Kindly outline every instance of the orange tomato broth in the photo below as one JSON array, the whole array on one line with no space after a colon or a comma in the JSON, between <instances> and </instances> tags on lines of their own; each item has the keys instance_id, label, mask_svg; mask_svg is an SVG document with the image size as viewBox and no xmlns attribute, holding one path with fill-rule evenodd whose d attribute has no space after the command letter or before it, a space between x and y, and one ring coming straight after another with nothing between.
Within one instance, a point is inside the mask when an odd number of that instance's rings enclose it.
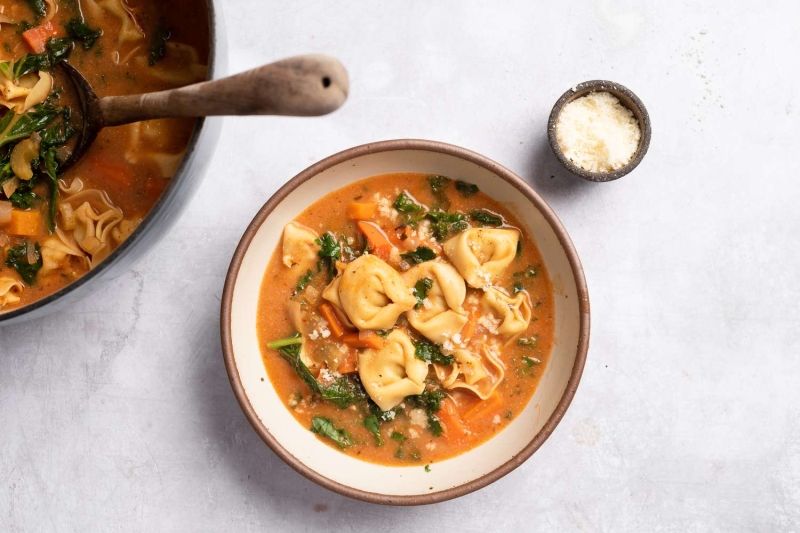
<instances>
[{"instance_id":1,"label":"orange tomato broth","mask_svg":"<svg viewBox=\"0 0 800 533\"><path fill-rule=\"evenodd\" d=\"M489 400L482 401L473 392L460 389L445 391L449 399L437 415L445 432L437 437L427 428L412 424L408 412L410 404L392 420L381 424L380 433L383 443L379 446L375 437L364 426L364 419L370 414L368 409L358 404L341 409L315 396L278 352L267 347L268 342L290 336L294 330L283 304L293 297L298 280L283 264L280 244L272 256L262 282L257 319L257 329L263 360L271 383L286 407L301 425L310 429L314 416L321 416L331 420L337 429L344 429L351 437L352 445L341 450L346 454L371 462L389 465L424 465L460 454L489 439L508 425L525 407L534 393L549 359L554 338L554 302L552 285L538 249L530 237L521 231L521 251L496 284L512 293L514 283L521 281L529 294L534 313L528 328L519 338L536 338L536 346L520 346L514 339L502 348L500 358L505 368L505 377ZM355 246L361 241L356 225L346 214L352 201L370 202L377 193L393 202L403 189L423 204L430 207L435 200L425 174L401 173L370 177L332 192L309 207L294 220L322 234L327 231L354 239ZM516 218L500 204L482 192L470 197L460 196L451 185L446 191L451 204L448 210L468 213L475 209L486 209L503 216L508 226L522 228ZM395 238L397 224L377 212L374 220L403 252L410 251L415 245ZM324 273L313 276L310 286L321 292L330 280ZM486 332L479 326L468 348L477 352ZM419 338L402 315L397 325ZM468 288L465 306L469 310L470 294L482 294L482 290ZM311 352L322 339L313 342L306 335L304 341ZM334 441L318 436L327 444L336 448ZM431 364L429 368L429 380L436 377ZM533 268L536 275L525 275Z\"/></svg>"},{"instance_id":2,"label":"orange tomato broth","mask_svg":"<svg viewBox=\"0 0 800 533\"><path fill-rule=\"evenodd\" d=\"M91 49L87 50L77 40L67 60L86 77L100 97L143 93L168 89L204 80L209 53L208 8L203 0L172 0L168 3L149 0L118 0L122 12L105 9L115 1L99 5L93 0L56 0L57 11L49 23L54 28L52 35L61 38L68 36L67 25L70 20L82 17L89 28L104 32ZM96 189L105 194L112 205L121 210L125 224L121 240L110 239L111 252L148 213L167 186L195 129L196 119L163 119L131 125L104 129L89 150L77 164L58 176L64 187L79 177L85 190ZM51 294L85 274L90 268L87 261L68 256L57 270L37 276L35 284L24 283L24 289L17 292L18 301L0 306L0 312L18 308ZM4 13L18 24L0 24L0 61L18 60L33 51L21 32L23 25L44 24L30 10L28 1L20 0L5 4ZM45 223L49 206L49 188L43 182L33 189L42 199L26 211L38 213L41 221L37 234L22 236L9 233L11 227L0 223L0 278L23 281L14 268L5 264L8 251L26 242L42 244L52 236ZM70 107L73 113L72 123L77 125L79 119L75 96L65 89L70 83L60 76L57 69L50 69L54 79L54 90L64 89L56 100L57 106ZM149 52L158 28L169 29L169 37L165 56L152 67L149 63ZM55 224L70 239L73 233L66 229L60 211ZM0 202L8 200L0 190ZM123 38L123 23L129 37Z\"/></svg>"}]
</instances>

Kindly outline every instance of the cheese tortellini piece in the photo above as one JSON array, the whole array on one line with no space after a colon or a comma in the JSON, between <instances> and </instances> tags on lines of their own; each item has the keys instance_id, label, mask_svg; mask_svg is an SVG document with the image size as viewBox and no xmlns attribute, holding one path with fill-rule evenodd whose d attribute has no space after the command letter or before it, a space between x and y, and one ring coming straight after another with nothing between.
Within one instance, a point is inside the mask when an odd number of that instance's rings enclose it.
<instances>
[{"instance_id":1,"label":"cheese tortellini piece","mask_svg":"<svg viewBox=\"0 0 800 533\"><path fill-rule=\"evenodd\" d=\"M513 297L509 296L495 287L489 287L485 292L481 302L481 307L484 312L492 315L501 321L497 329L497 334L508 339L517 335L526 330L531 320L532 310L529 297L526 292L521 292Z\"/></svg>"},{"instance_id":2,"label":"cheese tortellini piece","mask_svg":"<svg viewBox=\"0 0 800 533\"><path fill-rule=\"evenodd\" d=\"M467 230L445 242L443 248L446 255L471 287L482 288L495 283L514 259L516 255L517 246L519 239L519 232L515 229L472 228Z\"/></svg>"},{"instance_id":3,"label":"cheese tortellini piece","mask_svg":"<svg viewBox=\"0 0 800 533\"><path fill-rule=\"evenodd\" d=\"M364 255L348 264L342 273L338 293L342 308L355 326L362 330L378 330L392 328L400 315L414 307L416 300L398 272L385 262L373 255Z\"/></svg>"},{"instance_id":4,"label":"cheese tortellini piece","mask_svg":"<svg viewBox=\"0 0 800 533\"><path fill-rule=\"evenodd\" d=\"M351 328L355 327L346 314L343 309L342 303L339 294L339 289L342 277L340 273L332 280L322 293L322 298L330 302L336 315L339 319L346 327Z\"/></svg>"},{"instance_id":5,"label":"cheese tortellini piece","mask_svg":"<svg viewBox=\"0 0 800 533\"><path fill-rule=\"evenodd\" d=\"M311 269L315 266L318 259L318 251L319 247L316 242L318 235L314 230L296 222L291 222L285 225L283 232L282 253L282 261L285 266L296 271L298 275L304 274L307 270Z\"/></svg>"},{"instance_id":6,"label":"cheese tortellini piece","mask_svg":"<svg viewBox=\"0 0 800 533\"><path fill-rule=\"evenodd\" d=\"M368 395L382 410L387 411L399 405L406 396L421 394L425 388L425 380L428 373L428 364L415 356L415 348L409 336L403 330L395 329L386 339L385 347L378 349L368 349L360 352L358 358L358 370L361 381Z\"/></svg>"},{"instance_id":7,"label":"cheese tortellini piece","mask_svg":"<svg viewBox=\"0 0 800 533\"><path fill-rule=\"evenodd\" d=\"M434 343L441 344L454 335L460 332L468 320L468 316L462 307L466 296L466 288L464 280L455 268L446 263L435 261L427 261L411 268L402 275L407 285L412 288L418 280L428 278L432 280L432 286L427 295L427 299L422 306L407 311L406 315L411 325L423 335Z\"/></svg>"},{"instance_id":8,"label":"cheese tortellini piece","mask_svg":"<svg viewBox=\"0 0 800 533\"><path fill-rule=\"evenodd\" d=\"M54 235L47 239L41 246L40 252L43 263L38 275L43 276L57 270L65 268L72 257L89 267L89 259L73 240L58 228L56 228Z\"/></svg>"},{"instance_id":9,"label":"cheese tortellini piece","mask_svg":"<svg viewBox=\"0 0 800 533\"><path fill-rule=\"evenodd\" d=\"M434 365L434 369L443 387L449 390L461 388L471 391L484 400L490 396L504 378L504 367L491 348L483 345L483 357L465 349L457 349L453 354L455 361L452 365Z\"/></svg>"},{"instance_id":10,"label":"cheese tortellini piece","mask_svg":"<svg viewBox=\"0 0 800 533\"><path fill-rule=\"evenodd\" d=\"M7 305L13 304L19 302L20 298L19 294L24 290L24 285L19 281L12 278L4 277L0 277L0 309Z\"/></svg>"}]
</instances>

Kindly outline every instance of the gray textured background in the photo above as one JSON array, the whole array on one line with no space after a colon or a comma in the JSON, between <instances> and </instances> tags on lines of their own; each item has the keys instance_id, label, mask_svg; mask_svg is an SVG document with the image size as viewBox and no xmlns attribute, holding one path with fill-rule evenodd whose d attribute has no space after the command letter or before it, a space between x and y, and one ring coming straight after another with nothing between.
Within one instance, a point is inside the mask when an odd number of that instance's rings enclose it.
<instances>
[{"instance_id":1,"label":"gray textured background","mask_svg":"<svg viewBox=\"0 0 800 533\"><path fill-rule=\"evenodd\" d=\"M337 55L349 66L352 96L343 111L323 119L228 119L218 154L202 189L174 230L132 271L70 311L0 332L0 530L7 531L409 531L483 531L542 528L551 531L797 531L800 517L800 293L798 282L800 209L798 64L800 8L791 0L751 2L578 1L568 2L359 2L226 0L232 72L290 55L319 51ZM569 413L544 447L520 469L480 492L431 508L397 509L362 504L325 491L291 471L262 444L241 413L227 383L219 347L218 314L223 278L233 249L249 220L280 184L316 160L358 143L400 137L430 138L462 145L498 160L525 178L550 202L570 232L586 269L593 312L592 342L584 377ZM584 184L561 173L546 146L545 121L556 98L576 82L603 77L630 86L648 106L654 126L650 152L634 174L610 184Z\"/></svg>"}]
</instances>

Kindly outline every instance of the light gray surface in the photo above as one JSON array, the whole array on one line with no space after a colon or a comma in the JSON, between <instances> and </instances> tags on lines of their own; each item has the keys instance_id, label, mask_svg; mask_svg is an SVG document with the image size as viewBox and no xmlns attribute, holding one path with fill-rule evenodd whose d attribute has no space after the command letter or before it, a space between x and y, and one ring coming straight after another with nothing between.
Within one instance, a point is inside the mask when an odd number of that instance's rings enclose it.
<instances>
[{"instance_id":1,"label":"light gray surface","mask_svg":"<svg viewBox=\"0 0 800 533\"><path fill-rule=\"evenodd\" d=\"M655 2L627 1L533 2L355 2L230 0L225 4L233 72L297 53L324 52L339 56L351 71L352 95L342 112L322 119L236 119L227 121L221 146L206 182L175 230L134 270L69 312L0 332L0 531L412 531L546 530L551 531L796 531L800 522L800 246L800 179L797 172L799 11L797 2ZM219 348L218 315L223 278L237 240L255 212L283 182L313 162L342 149L377 139L425 137L465 146L501 162L531 182L552 205L573 238L587 274L593 313L592 341L584 377L571 409L549 441L520 469L480 492L433 507L398 510L354 502L319 488L284 465L251 430L228 385ZM545 121L556 98L573 83L602 77L628 85L647 105L654 125L650 152L633 174L609 185L578 182L560 172L546 145Z\"/></svg>"}]
</instances>

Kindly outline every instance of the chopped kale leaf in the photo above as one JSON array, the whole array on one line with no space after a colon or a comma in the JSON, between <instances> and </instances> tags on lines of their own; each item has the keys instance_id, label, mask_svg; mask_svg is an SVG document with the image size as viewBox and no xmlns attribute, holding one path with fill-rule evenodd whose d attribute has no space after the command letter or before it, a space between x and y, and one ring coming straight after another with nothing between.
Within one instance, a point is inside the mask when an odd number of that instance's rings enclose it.
<instances>
[{"instance_id":1,"label":"chopped kale leaf","mask_svg":"<svg viewBox=\"0 0 800 533\"><path fill-rule=\"evenodd\" d=\"M432 260L436 258L436 253L430 248L425 246L421 246L412 252L401 254L401 257L413 265L419 264L423 262Z\"/></svg>"},{"instance_id":2,"label":"chopped kale leaf","mask_svg":"<svg viewBox=\"0 0 800 533\"><path fill-rule=\"evenodd\" d=\"M67 34L72 38L76 40L81 41L84 49L89 50L93 47L95 43L103 34L103 29L93 30L87 26L81 18L72 18L67 24Z\"/></svg>"},{"instance_id":3,"label":"chopped kale leaf","mask_svg":"<svg viewBox=\"0 0 800 533\"><path fill-rule=\"evenodd\" d=\"M318 255L320 259L317 266L319 272L324 268L332 277L335 273L335 261L341 258L341 247L339 242L335 236L331 233L327 232L314 241L321 247L318 251Z\"/></svg>"},{"instance_id":4,"label":"chopped kale leaf","mask_svg":"<svg viewBox=\"0 0 800 533\"><path fill-rule=\"evenodd\" d=\"M39 196L27 188L23 191L21 186L9 198L9 200L14 207L25 210L30 209L40 198Z\"/></svg>"},{"instance_id":5,"label":"chopped kale leaf","mask_svg":"<svg viewBox=\"0 0 800 533\"><path fill-rule=\"evenodd\" d=\"M526 365L526 370L529 369L534 366L542 364L540 359L533 357L523 356L523 358L522 358Z\"/></svg>"},{"instance_id":6,"label":"chopped kale leaf","mask_svg":"<svg viewBox=\"0 0 800 533\"><path fill-rule=\"evenodd\" d=\"M417 407L425 410L428 420L428 428L436 438L441 435L443 431L441 424L436 414L441 408L441 402L447 397L443 390L439 388L427 389L419 395L409 397L408 400Z\"/></svg>"},{"instance_id":7,"label":"chopped kale leaf","mask_svg":"<svg viewBox=\"0 0 800 533\"><path fill-rule=\"evenodd\" d=\"M42 130L52 122L60 113L53 109L49 109L40 105L23 115L11 126L11 120L14 116L14 112L8 112L0 121L0 147L4 146L15 141L28 137L33 133Z\"/></svg>"},{"instance_id":8,"label":"chopped kale leaf","mask_svg":"<svg viewBox=\"0 0 800 533\"><path fill-rule=\"evenodd\" d=\"M519 338L516 343L520 346L532 347L536 345L538 340L538 339L534 334L533 336L526 338Z\"/></svg>"},{"instance_id":9,"label":"chopped kale leaf","mask_svg":"<svg viewBox=\"0 0 800 533\"><path fill-rule=\"evenodd\" d=\"M393 204L393 207L399 212L406 214L411 214L420 212L424 210L424 207L415 201L406 191L402 191Z\"/></svg>"},{"instance_id":10,"label":"chopped kale leaf","mask_svg":"<svg viewBox=\"0 0 800 533\"><path fill-rule=\"evenodd\" d=\"M432 175L427 178L432 192L435 199L435 207L446 211L450 207L450 202L446 194L446 191L452 182L451 178L439 175Z\"/></svg>"},{"instance_id":11,"label":"chopped kale leaf","mask_svg":"<svg viewBox=\"0 0 800 533\"><path fill-rule=\"evenodd\" d=\"M456 189L461 195L465 197L469 197L473 196L479 192L478 186L476 185L461 181L456 181Z\"/></svg>"},{"instance_id":12,"label":"chopped kale leaf","mask_svg":"<svg viewBox=\"0 0 800 533\"><path fill-rule=\"evenodd\" d=\"M315 416L312 421L311 431L327 438L331 440L343 449L352 445L352 441L350 435L342 428L336 430L334 423L329 419L319 416Z\"/></svg>"},{"instance_id":13,"label":"chopped kale leaf","mask_svg":"<svg viewBox=\"0 0 800 533\"><path fill-rule=\"evenodd\" d=\"M425 277L427 278L422 278L417 281L413 289L413 294L417 301L414 309L421 307L427 297L428 292L429 292L433 285L433 279Z\"/></svg>"},{"instance_id":14,"label":"chopped kale leaf","mask_svg":"<svg viewBox=\"0 0 800 533\"><path fill-rule=\"evenodd\" d=\"M30 8L37 17L45 17L47 13L47 5L45 0L26 0Z\"/></svg>"},{"instance_id":15,"label":"chopped kale leaf","mask_svg":"<svg viewBox=\"0 0 800 533\"><path fill-rule=\"evenodd\" d=\"M341 376L329 385L323 386L318 382L300 357L302 346L302 336L298 333L287 338L272 342L267 345L270 349L278 350L279 354L288 362L298 376L304 381L311 391L317 394L323 399L332 403L341 409L366 401L367 395L357 377Z\"/></svg>"},{"instance_id":16,"label":"chopped kale leaf","mask_svg":"<svg viewBox=\"0 0 800 533\"><path fill-rule=\"evenodd\" d=\"M296 288L296 292L302 292L311 281L314 275L313 271L309 269L304 275L300 277L297 283Z\"/></svg>"},{"instance_id":17,"label":"chopped kale leaf","mask_svg":"<svg viewBox=\"0 0 800 533\"><path fill-rule=\"evenodd\" d=\"M522 282L515 282L513 285L513 294L517 294L526 290Z\"/></svg>"},{"instance_id":18,"label":"chopped kale leaf","mask_svg":"<svg viewBox=\"0 0 800 533\"><path fill-rule=\"evenodd\" d=\"M451 365L454 361L454 357L451 355L444 355L441 351L441 347L438 345L431 342L424 338L412 341L415 347L415 357L428 363L432 363L446 365Z\"/></svg>"},{"instance_id":19,"label":"chopped kale leaf","mask_svg":"<svg viewBox=\"0 0 800 533\"><path fill-rule=\"evenodd\" d=\"M8 249L5 262L6 266L13 268L17 271L25 283L30 286L35 285L38 271L42 268L43 264L40 252L40 247L38 243L31 244L28 240L17 247ZM34 256L38 259L32 264L28 262L28 246L34 246L35 252Z\"/></svg>"},{"instance_id":20,"label":"chopped kale leaf","mask_svg":"<svg viewBox=\"0 0 800 533\"><path fill-rule=\"evenodd\" d=\"M171 30L166 27L164 19L162 17L157 24L153 33L153 37L150 44L149 53L149 66L154 66L166 56L166 43L171 37Z\"/></svg>"},{"instance_id":21,"label":"chopped kale leaf","mask_svg":"<svg viewBox=\"0 0 800 533\"><path fill-rule=\"evenodd\" d=\"M464 215L457 213L450 213L442 211L431 211L425 216L431 221L431 230L434 236L438 241L442 241L446 239L450 236L466 230L469 226Z\"/></svg>"},{"instance_id":22,"label":"chopped kale leaf","mask_svg":"<svg viewBox=\"0 0 800 533\"><path fill-rule=\"evenodd\" d=\"M384 443L380 433L380 420L376 415L372 414L365 418L363 424L366 429L373 435L376 441L376 446L382 446Z\"/></svg>"},{"instance_id":23,"label":"chopped kale leaf","mask_svg":"<svg viewBox=\"0 0 800 533\"><path fill-rule=\"evenodd\" d=\"M503 221L502 217L495 215L488 211L484 210L475 210L470 213L470 218L478 222L483 226L487 226L498 227L503 225Z\"/></svg>"}]
</instances>

